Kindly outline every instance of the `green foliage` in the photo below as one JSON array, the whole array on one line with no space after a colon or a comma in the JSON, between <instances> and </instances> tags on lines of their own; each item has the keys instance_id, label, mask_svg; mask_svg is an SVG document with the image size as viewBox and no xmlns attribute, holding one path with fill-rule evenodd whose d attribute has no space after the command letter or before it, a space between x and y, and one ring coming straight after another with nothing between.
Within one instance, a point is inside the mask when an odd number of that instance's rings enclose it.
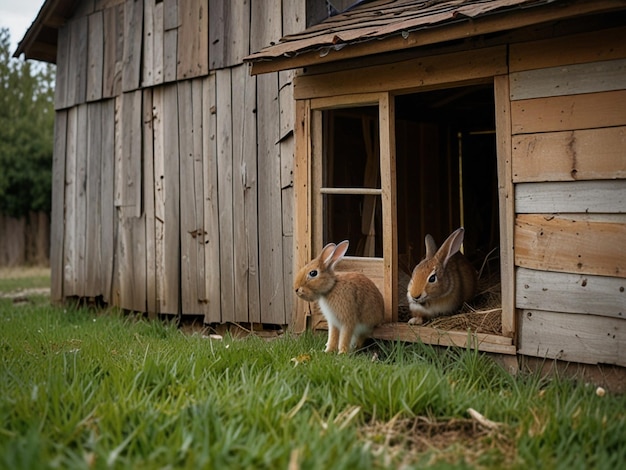
<instances>
[{"instance_id":1,"label":"green foliage","mask_svg":"<svg viewBox=\"0 0 626 470\"><path fill-rule=\"evenodd\" d=\"M35 64L11 57L9 29L1 28L0 34L0 212L16 217L25 216L30 210L50 212L52 155L53 139L54 115L53 99L54 95L54 66L50 65Z\"/></svg>"},{"instance_id":2,"label":"green foliage","mask_svg":"<svg viewBox=\"0 0 626 470\"><path fill-rule=\"evenodd\" d=\"M324 335L285 336L269 342L258 338L216 340L183 333L173 324L82 308L61 308L39 303L16 306L6 299L0 299L0 468L302 468L618 468L626 458L626 397L609 394L598 398L594 388L559 379L547 380L531 374L513 378L484 354L471 350L434 348L426 345L380 342L367 351L347 355L323 354ZM432 448L416 451L397 435L391 440L387 426L420 417L439 422L468 420L467 407L473 407L501 425L500 431L472 447L451 437L444 450ZM407 426L403 430L404 438L418 440L430 437Z\"/></svg>"}]
</instances>

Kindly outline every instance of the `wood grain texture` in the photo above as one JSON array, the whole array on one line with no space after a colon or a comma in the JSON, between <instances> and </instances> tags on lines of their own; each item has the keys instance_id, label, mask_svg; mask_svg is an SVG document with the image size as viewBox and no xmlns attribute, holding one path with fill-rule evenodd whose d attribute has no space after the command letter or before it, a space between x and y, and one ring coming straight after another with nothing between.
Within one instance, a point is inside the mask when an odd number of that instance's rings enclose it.
<instances>
[{"instance_id":1,"label":"wood grain texture","mask_svg":"<svg viewBox=\"0 0 626 470\"><path fill-rule=\"evenodd\" d=\"M104 25L102 12L96 12L88 17L88 54L86 96L87 101L94 101L102 98L102 92L104 71L103 68L104 46Z\"/></svg>"},{"instance_id":2,"label":"wood grain texture","mask_svg":"<svg viewBox=\"0 0 626 470\"><path fill-rule=\"evenodd\" d=\"M84 255L86 276L84 280L85 290L85 295L94 298L101 294L100 286L102 281L101 259L101 230L102 214L101 195L102 159L107 157L103 155L102 148L103 141L102 136L102 108L100 103L89 103L87 107L87 151L86 158L87 162L86 173L86 216L85 221L86 243Z\"/></svg>"},{"instance_id":3,"label":"wood grain texture","mask_svg":"<svg viewBox=\"0 0 626 470\"><path fill-rule=\"evenodd\" d=\"M626 278L626 250L621 249L626 245L626 225L619 223L592 221L548 215L525 214L516 216L515 233L515 262L517 266L544 271L566 272L576 274L587 274Z\"/></svg>"},{"instance_id":4,"label":"wood grain texture","mask_svg":"<svg viewBox=\"0 0 626 470\"><path fill-rule=\"evenodd\" d=\"M540 132L550 132L626 125L626 90L576 95L571 95L515 101L511 102L512 134L524 134Z\"/></svg>"},{"instance_id":5,"label":"wood grain texture","mask_svg":"<svg viewBox=\"0 0 626 470\"><path fill-rule=\"evenodd\" d=\"M65 182L66 178L65 173L66 160L68 117L68 111L58 111L55 116L52 170L52 195L50 225L50 258L51 280L51 301L60 302L64 296L63 288L64 256L63 249L64 245L65 219L65 197L66 193Z\"/></svg>"},{"instance_id":6,"label":"wood grain texture","mask_svg":"<svg viewBox=\"0 0 626 470\"><path fill-rule=\"evenodd\" d=\"M207 74L209 70L209 56L208 37L209 39L208 22L209 15L208 6L208 0L178 0L178 18L180 25L178 29L178 39L182 47L178 47L177 60L177 79L179 80L202 76Z\"/></svg>"},{"instance_id":7,"label":"wood grain texture","mask_svg":"<svg viewBox=\"0 0 626 470\"><path fill-rule=\"evenodd\" d=\"M124 40L122 78L122 90L126 92L138 89L140 85L142 52L143 20L143 1L127 0L124 5Z\"/></svg>"},{"instance_id":8,"label":"wood grain texture","mask_svg":"<svg viewBox=\"0 0 626 470\"><path fill-rule=\"evenodd\" d=\"M579 314L571 314L559 312L546 312L538 310L523 310L520 315L520 340L518 352L525 355L591 364L599 363L626 366L626 322L622 319Z\"/></svg>"},{"instance_id":9,"label":"wood grain texture","mask_svg":"<svg viewBox=\"0 0 626 470\"><path fill-rule=\"evenodd\" d=\"M157 275L156 268L157 260L156 256L155 205L155 170L154 134L153 123L154 119L153 100L153 89L144 89L142 99L143 108L142 113L143 130L142 161L143 172L142 177L142 195L143 199L146 239L146 307L149 318L155 319L158 313L157 296Z\"/></svg>"},{"instance_id":10,"label":"wood grain texture","mask_svg":"<svg viewBox=\"0 0 626 470\"><path fill-rule=\"evenodd\" d=\"M102 93L104 98L108 98L116 96L121 93L122 83L122 72L124 57L124 5L120 4L103 10L104 30L103 87Z\"/></svg>"},{"instance_id":11,"label":"wood grain texture","mask_svg":"<svg viewBox=\"0 0 626 470\"><path fill-rule=\"evenodd\" d=\"M521 309L586 314L626 319L626 280L622 278L550 272L518 268L516 272L516 307Z\"/></svg>"},{"instance_id":12,"label":"wood grain texture","mask_svg":"<svg viewBox=\"0 0 626 470\"><path fill-rule=\"evenodd\" d=\"M626 180L604 180L597 181L558 182L542 183L518 183L515 188L515 208L517 213L602 213L613 214L626 213Z\"/></svg>"},{"instance_id":13,"label":"wood grain texture","mask_svg":"<svg viewBox=\"0 0 626 470\"><path fill-rule=\"evenodd\" d=\"M566 181L626 178L626 126L557 132L539 133L514 136L513 141L513 182L550 181Z\"/></svg>"},{"instance_id":14,"label":"wood grain texture","mask_svg":"<svg viewBox=\"0 0 626 470\"><path fill-rule=\"evenodd\" d=\"M114 262L114 243L117 226L116 209L114 203L115 173L115 100L110 99L102 102L102 147L101 172L101 192L100 196L101 208L101 258L102 280L102 295L105 302L112 302L112 293Z\"/></svg>"}]
</instances>

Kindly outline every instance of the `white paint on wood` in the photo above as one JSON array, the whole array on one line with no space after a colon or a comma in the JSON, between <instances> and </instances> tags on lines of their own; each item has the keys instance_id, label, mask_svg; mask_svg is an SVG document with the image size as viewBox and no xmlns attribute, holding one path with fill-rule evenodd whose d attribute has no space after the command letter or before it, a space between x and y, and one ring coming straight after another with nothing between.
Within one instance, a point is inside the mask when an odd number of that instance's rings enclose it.
<instances>
[{"instance_id":1,"label":"white paint on wood","mask_svg":"<svg viewBox=\"0 0 626 470\"><path fill-rule=\"evenodd\" d=\"M534 183L518 183L515 187L515 209L517 213L626 213L626 180L617 180L613 181L588 181L566 182Z\"/></svg>"},{"instance_id":2,"label":"white paint on wood","mask_svg":"<svg viewBox=\"0 0 626 470\"><path fill-rule=\"evenodd\" d=\"M586 275L541 271L522 268L518 268L516 272L516 307L521 309L532 310L556 311L604 316L626 319L626 279L601 276Z\"/></svg>"}]
</instances>

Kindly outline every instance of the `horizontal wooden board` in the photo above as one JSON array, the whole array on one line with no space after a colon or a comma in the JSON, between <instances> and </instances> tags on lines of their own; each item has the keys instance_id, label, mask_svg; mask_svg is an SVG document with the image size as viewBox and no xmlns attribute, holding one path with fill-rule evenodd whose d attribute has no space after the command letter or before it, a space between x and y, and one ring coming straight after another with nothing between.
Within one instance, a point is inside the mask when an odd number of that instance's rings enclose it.
<instances>
[{"instance_id":1,"label":"horizontal wooden board","mask_svg":"<svg viewBox=\"0 0 626 470\"><path fill-rule=\"evenodd\" d=\"M626 126L569 131L518 135L513 137L512 152L513 182L550 181L565 181L603 179L626 178Z\"/></svg>"},{"instance_id":2,"label":"horizontal wooden board","mask_svg":"<svg viewBox=\"0 0 626 470\"><path fill-rule=\"evenodd\" d=\"M346 257L337 265L336 270L338 272L360 272L372 280L381 292L384 292L384 264L382 258L370 258L350 257Z\"/></svg>"},{"instance_id":3,"label":"horizontal wooden board","mask_svg":"<svg viewBox=\"0 0 626 470\"><path fill-rule=\"evenodd\" d=\"M515 213L626 213L626 179L620 180L585 181L567 182L529 183L520 183L515 185Z\"/></svg>"},{"instance_id":4,"label":"horizontal wooden board","mask_svg":"<svg viewBox=\"0 0 626 470\"><path fill-rule=\"evenodd\" d=\"M550 272L518 268L516 272L516 308L530 310L537 309L547 311L555 311L606 316L626 319L626 280L622 278Z\"/></svg>"},{"instance_id":5,"label":"horizontal wooden board","mask_svg":"<svg viewBox=\"0 0 626 470\"><path fill-rule=\"evenodd\" d=\"M626 89L626 59L615 59L617 60L568 65L511 73L510 77L511 87L510 94L511 100L515 100L598 92Z\"/></svg>"},{"instance_id":6,"label":"horizontal wooden board","mask_svg":"<svg viewBox=\"0 0 626 470\"><path fill-rule=\"evenodd\" d=\"M420 341L429 344L444 346L452 346L476 348L481 351L505 354L515 354L516 348L512 343L512 339L507 337L481 333L471 333L463 331L445 331L429 327L415 326L404 323L386 323L377 327L372 334L373 338L388 340L392 341L396 340L412 342Z\"/></svg>"},{"instance_id":7,"label":"horizontal wooden board","mask_svg":"<svg viewBox=\"0 0 626 470\"><path fill-rule=\"evenodd\" d=\"M342 71L323 75L298 76L294 82L294 94L296 99L312 98L350 94L402 90L416 90L451 83L467 82L480 79L487 79L507 72L506 57L506 48L501 46L472 51L454 53L408 60L396 63Z\"/></svg>"},{"instance_id":8,"label":"horizontal wooden board","mask_svg":"<svg viewBox=\"0 0 626 470\"><path fill-rule=\"evenodd\" d=\"M548 215L525 214L516 216L514 240L515 248L515 265L538 270L597 275L626 278L626 225L621 223L601 222L552 216Z\"/></svg>"},{"instance_id":9,"label":"horizontal wooden board","mask_svg":"<svg viewBox=\"0 0 626 470\"><path fill-rule=\"evenodd\" d=\"M626 125L626 90L608 92L561 96L548 98L539 98L511 102L512 134L520 134L606 127Z\"/></svg>"},{"instance_id":10,"label":"horizontal wooden board","mask_svg":"<svg viewBox=\"0 0 626 470\"><path fill-rule=\"evenodd\" d=\"M518 352L524 355L575 362L593 364L602 363L626 366L626 321L622 319L579 314L573 314L558 312L548 312L537 310L522 310L518 322L520 328Z\"/></svg>"},{"instance_id":11,"label":"horizontal wooden board","mask_svg":"<svg viewBox=\"0 0 626 470\"><path fill-rule=\"evenodd\" d=\"M623 40L626 35L626 27L618 27L573 35L514 44L510 45L510 72L517 72L523 70L530 70L569 64L576 64L621 58L626 58L626 41Z\"/></svg>"}]
</instances>

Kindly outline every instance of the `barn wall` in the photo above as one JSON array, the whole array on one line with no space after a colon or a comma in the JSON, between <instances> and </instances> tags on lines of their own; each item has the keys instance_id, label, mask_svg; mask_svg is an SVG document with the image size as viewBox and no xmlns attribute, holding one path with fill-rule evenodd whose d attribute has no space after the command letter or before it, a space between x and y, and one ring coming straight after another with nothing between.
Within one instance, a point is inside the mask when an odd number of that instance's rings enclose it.
<instances>
[{"instance_id":1,"label":"barn wall","mask_svg":"<svg viewBox=\"0 0 626 470\"><path fill-rule=\"evenodd\" d=\"M626 47L623 40L626 28L617 28L553 39L512 45L510 49L510 85L512 140L512 170L515 187L515 225L516 305L518 309L519 351L524 354L587 363L606 363L626 366Z\"/></svg>"},{"instance_id":2,"label":"barn wall","mask_svg":"<svg viewBox=\"0 0 626 470\"><path fill-rule=\"evenodd\" d=\"M206 322L254 322L284 324L291 322L291 285L293 198L293 116L292 71L251 77L241 59L251 51L305 27L305 1L267 0L248 2L224 2L217 0L101 0L82 3L73 19L60 29L57 64L55 148L51 261L53 300L71 297L102 297L106 302L126 309L151 313L203 315Z\"/></svg>"}]
</instances>

